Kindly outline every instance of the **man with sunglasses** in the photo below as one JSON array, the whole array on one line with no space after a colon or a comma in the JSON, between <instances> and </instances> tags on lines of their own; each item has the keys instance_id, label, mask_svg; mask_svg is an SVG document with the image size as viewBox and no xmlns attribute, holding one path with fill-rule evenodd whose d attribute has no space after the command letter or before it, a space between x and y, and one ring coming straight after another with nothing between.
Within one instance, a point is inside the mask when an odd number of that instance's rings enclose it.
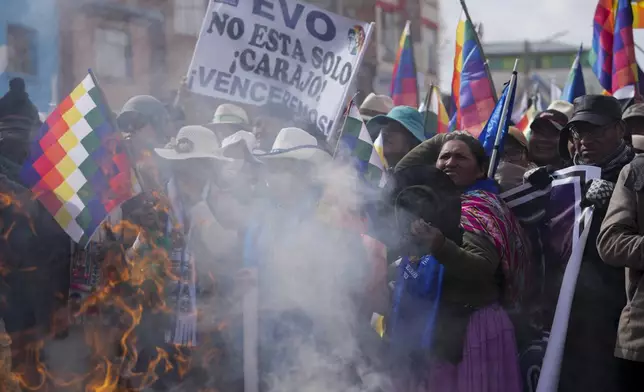
<instances>
[{"instance_id":1,"label":"man with sunglasses","mask_svg":"<svg viewBox=\"0 0 644 392\"><path fill-rule=\"evenodd\" d=\"M619 316L626 302L624 269L604 264L597 251L596 243L601 224L606 214L609 201L620 172L634 157L633 149L625 142L626 127L622 117L621 105L615 97L601 95L587 95L575 99L571 119L562 131L559 146L563 157L568 151L568 142L573 143L575 151L572 160L574 165L593 165L601 168L601 180L593 180L587 184L583 203L596 206L576 286L561 370L560 391L575 391L579 390L610 391L617 390L620 382L619 361L613 356ZM561 265L561 275L566 267ZM600 372L588 371L601 368Z\"/></svg>"}]
</instances>

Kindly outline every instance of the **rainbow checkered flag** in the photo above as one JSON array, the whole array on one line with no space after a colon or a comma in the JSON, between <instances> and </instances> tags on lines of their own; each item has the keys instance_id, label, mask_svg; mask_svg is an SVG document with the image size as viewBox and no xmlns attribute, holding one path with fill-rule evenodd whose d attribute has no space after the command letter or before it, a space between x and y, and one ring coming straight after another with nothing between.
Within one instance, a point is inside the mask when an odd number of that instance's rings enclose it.
<instances>
[{"instance_id":1,"label":"rainbow checkered flag","mask_svg":"<svg viewBox=\"0 0 644 392\"><path fill-rule=\"evenodd\" d=\"M349 155L353 158L354 164L360 174L366 182L379 187L384 186L384 165L378 153L374 147L374 143L361 117L359 110L354 101L351 101L348 112L342 132L342 141L349 151Z\"/></svg>"},{"instance_id":2,"label":"rainbow checkered flag","mask_svg":"<svg viewBox=\"0 0 644 392\"><path fill-rule=\"evenodd\" d=\"M111 112L91 72L58 106L48 117L31 146L29 157L20 171L23 182L73 240L83 246L87 245L90 237L110 212L121 203L132 197L132 169L120 135L111 118Z\"/></svg>"}]
</instances>

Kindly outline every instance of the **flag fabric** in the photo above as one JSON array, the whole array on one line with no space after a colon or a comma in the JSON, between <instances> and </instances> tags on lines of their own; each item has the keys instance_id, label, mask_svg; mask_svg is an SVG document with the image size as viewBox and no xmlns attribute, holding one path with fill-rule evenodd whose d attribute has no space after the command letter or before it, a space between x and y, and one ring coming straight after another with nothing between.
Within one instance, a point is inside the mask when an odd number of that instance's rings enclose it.
<instances>
[{"instance_id":1,"label":"flag fabric","mask_svg":"<svg viewBox=\"0 0 644 392\"><path fill-rule=\"evenodd\" d=\"M524 112L522 116L515 126L520 130L525 133L529 131L531 124L535 117L538 112L534 105L530 105Z\"/></svg>"},{"instance_id":2,"label":"flag fabric","mask_svg":"<svg viewBox=\"0 0 644 392\"><path fill-rule=\"evenodd\" d=\"M425 123L425 136L428 139L437 134L447 133L449 129L449 120L447 112L442 100L438 86L432 85L427 93L428 97L423 102L419 108L419 112L423 115Z\"/></svg>"},{"instance_id":3,"label":"flag fabric","mask_svg":"<svg viewBox=\"0 0 644 392\"><path fill-rule=\"evenodd\" d=\"M374 147L381 160L383 163L385 169L387 169L388 165L384 156L383 142L382 133L379 133L379 134L375 141L374 142Z\"/></svg>"},{"instance_id":4,"label":"flag fabric","mask_svg":"<svg viewBox=\"0 0 644 392\"><path fill-rule=\"evenodd\" d=\"M399 46L393 69L391 87L391 96L395 106L404 105L414 107L418 107L418 93L417 76L413 51L413 46L410 33L410 23L408 20L400 39Z\"/></svg>"},{"instance_id":5,"label":"flag fabric","mask_svg":"<svg viewBox=\"0 0 644 392\"><path fill-rule=\"evenodd\" d=\"M556 84L554 80L552 80L550 86L550 98L549 102L551 103L556 100L560 99L561 96L563 92L561 88Z\"/></svg>"},{"instance_id":6,"label":"flag fabric","mask_svg":"<svg viewBox=\"0 0 644 392\"><path fill-rule=\"evenodd\" d=\"M641 0L631 3L633 15L633 29L640 29L644 28L644 1Z\"/></svg>"},{"instance_id":7,"label":"flag fabric","mask_svg":"<svg viewBox=\"0 0 644 392\"><path fill-rule=\"evenodd\" d=\"M505 137L508 133L508 130L511 119L511 115L516 91L516 77L513 77L510 82L505 86L502 94L493 111L493 112L484 128L478 137L484 148L487 155L491 156L494 149L497 136L500 127L502 132L500 141L499 154L502 154ZM508 103L507 112L503 114L503 109L506 104L506 100Z\"/></svg>"},{"instance_id":8,"label":"flag fabric","mask_svg":"<svg viewBox=\"0 0 644 392\"><path fill-rule=\"evenodd\" d=\"M132 196L131 166L120 134L111 120L111 112L91 72L49 115L31 146L29 156L21 170L22 181L74 241L84 246L103 220L113 209Z\"/></svg>"},{"instance_id":9,"label":"flag fabric","mask_svg":"<svg viewBox=\"0 0 644 392\"><path fill-rule=\"evenodd\" d=\"M633 9L629 0L599 0L594 16L593 43L589 58L593 70L604 90L619 99L628 98L634 96L638 80L637 65L635 57L635 50L633 36Z\"/></svg>"},{"instance_id":10,"label":"flag fabric","mask_svg":"<svg viewBox=\"0 0 644 392\"><path fill-rule=\"evenodd\" d=\"M360 176L368 183L378 186L384 185L384 165L374 145L374 143L362 119L357 105L352 101L345 121L342 133L342 140L344 144L348 149Z\"/></svg>"},{"instance_id":11,"label":"flag fabric","mask_svg":"<svg viewBox=\"0 0 644 392\"><path fill-rule=\"evenodd\" d=\"M583 52L583 45L580 46L578 53L571 67L566 84L560 98L571 103L575 100L574 99L580 96L586 95L585 85L581 61L581 57Z\"/></svg>"},{"instance_id":12,"label":"flag fabric","mask_svg":"<svg viewBox=\"0 0 644 392\"><path fill-rule=\"evenodd\" d=\"M521 120L525 112L528 108L528 95L527 91L524 91L518 104L515 102L512 113L511 118L514 124L518 124Z\"/></svg>"},{"instance_id":13,"label":"flag fabric","mask_svg":"<svg viewBox=\"0 0 644 392\"><path fill-rule=\"evenodd\" d=\"M474 27L463 11L462 11L456 34L456 45L452 83L452 102L450 124L450 129L466 130L477 137L495 108L496 94L485 68L485 59L482 48L478 46Z\"/></svg>"}]
</instances>

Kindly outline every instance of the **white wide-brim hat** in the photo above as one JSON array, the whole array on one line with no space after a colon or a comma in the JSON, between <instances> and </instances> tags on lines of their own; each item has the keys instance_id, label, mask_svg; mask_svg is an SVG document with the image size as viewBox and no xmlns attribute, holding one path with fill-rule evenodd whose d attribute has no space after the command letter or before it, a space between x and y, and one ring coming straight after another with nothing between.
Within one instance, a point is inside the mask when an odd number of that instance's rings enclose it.
<instances>
[{"instance_id":1,"label":"white wide-brim hat","mask_svg":"<svg viewBox=\"0 0 644 392\"><path fill-rule=\"evenodd\" d=\"M182 160L198 158L205 158L231 162L233 159L224 156L222 150L219 146L219 141L214 133L210 130L202 126L194 125L182 127L175 138L164 148L155 148L154 150L161 158L169 160Z\"/></svg>"},{"instance_id":2,"label":"white wide-brim hat","mask_svg":"<svg viewBox=\"0 0 644 392\"><path fill-rule=\"evenodd\" d=\"M217 108L209 125L228 124L235 125L239 125L240 129L250 127L249 117L244 109L236 105L232 104L220 104Z\"/></svg>"},{"instance_id":3,"label":"white wide-brim hat","mask_svg":"<svg viewBox=\"0 0 644 392\"><path fill-rule=\"evenodd\" d=\"M222 153L226 156L228 151L236 147L240 147L244 149L244 154L247 159L253 162L258 163L263 163L252 154L256 149L258 142L255 136L250 132L241 130L237 132L232 135L225 138L222 142Z\"/></svg>"},{"instance_id":4,"label":"white wide-brim hat","mask_svg":"<svg viewBox=\"0 0 644 392\"><path fill-rule=\"evenodd\" d=\"M331 161L332 157L330 153L320 147L316 138L300 128L289 127L281 130L278 134L270 152L263 154L257 154L255 155L259 160L264 161L278 159L292 159L310 162L315 165L320 165Z\"/></svg>"}]
</instances>

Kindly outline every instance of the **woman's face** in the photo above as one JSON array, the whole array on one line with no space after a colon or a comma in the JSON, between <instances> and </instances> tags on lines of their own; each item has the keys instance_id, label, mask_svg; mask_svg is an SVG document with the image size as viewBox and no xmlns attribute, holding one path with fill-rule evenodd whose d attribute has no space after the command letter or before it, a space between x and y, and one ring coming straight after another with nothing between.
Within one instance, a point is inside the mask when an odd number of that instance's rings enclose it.
<instances>
[{"instance_id":1,"label":"woman's face","mask_svg":"<svg viewBox=\"0 0 644 392\"><path fill-rule=\"evenodd\" d=\"M479 165L476 158L466 143L459 140L450 140L444 144L440 152L439 157L436 163L436 167L446 173L456 185L462 188L466 188L475 183L476 181L484 176L483 170Z\"/></svg>"}]
</instances>

